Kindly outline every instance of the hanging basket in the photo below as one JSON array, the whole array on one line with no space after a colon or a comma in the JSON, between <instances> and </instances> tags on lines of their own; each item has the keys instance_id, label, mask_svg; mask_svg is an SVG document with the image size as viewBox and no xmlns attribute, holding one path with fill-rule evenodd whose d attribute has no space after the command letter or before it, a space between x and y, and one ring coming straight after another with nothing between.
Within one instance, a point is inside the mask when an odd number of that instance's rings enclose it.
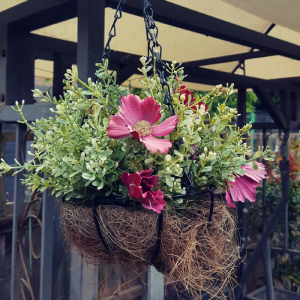
<instances>
[{"instance_id":1,"label":"hanging basket","mask_svg":"<svg viewBox=\"0 0 300 300\"><path fill-rule=\"evenodd\" d=\"M216 200L213 217L213 221L209 224L207 220L210 210L210 203L204 196L203 201L199 200L190 208L177 212L172 209L168 209L164 212L163 225L158 214L141 208L132 208L113 205L100 205L96 207L101 234L104 240L99 237L92 207L65 203L60 205L61 211L61 222L67 243L76 248L80 254L90 263L108 263L121 264L133 270L139 275L143 274L148 266L152 264L165 275L167 282L173 284L177 291L186 291L193 297L200 295L203 290L212 295L221 295L223 287L232 282L232 278L239 258L239 252L237 248L235 218L220 200Z\"/></svg>"},{"instance_id":2,"label":"hanging basket","mask_svg":"<svg viewBox=\"0 0 300 300\"><path fill-rule=\"evenodd\" d=\"M142 275L149 265L154 265L179 292L187 292L190 297L199 298L204 290L213 297L224 298L223 292L226 286L232 286L234 273L239 257L234 216L214 193L216 187L226 188L226 200L229 207L235 207L234 201L255 201L255 189L266 173L262 164L255 162L257 158L271 159L270 149L256 152L253 159L247 160L248 148L244 140L251 127L250 123L241 128L232 127L232 120L239 115L236 110L226 106L226 101L233 91L233 85L227 87L226 98L217 108L217 112L209 112L214 99L222 94L218 85L206 96L193 95L182 83L185 77L182 67L174 62L169 64L162 61L162 48L157 39L158 29L153 19L153 13L149 0L143 0L144 7L143 11L148 45L148 57L141 57L144 89L141 96L129 94L118 85L116 73L111 74L108 67L110 51L110 41L116 34L116 21L122 17L122 0L119 1L113 22L94 83L89 79L87 84L80 80L76 67L66 73L64 97L56 98L35 89L35 95L55 105L55 118L41 119L31 124L26 120L22 111L25 102L20 106L17 101L14 109L20 113L22 121L35 135L32 145L34 151L32 160L13 166L7 165L3 159L0 163L0 175L11 170L27 171L23 183L40 192L52 189L52 193L64 200L60 205L62 226L67 242L78 250L88 263L108 263L121 264L136 272L137 276Z\"/></svg>"}]
</instances>

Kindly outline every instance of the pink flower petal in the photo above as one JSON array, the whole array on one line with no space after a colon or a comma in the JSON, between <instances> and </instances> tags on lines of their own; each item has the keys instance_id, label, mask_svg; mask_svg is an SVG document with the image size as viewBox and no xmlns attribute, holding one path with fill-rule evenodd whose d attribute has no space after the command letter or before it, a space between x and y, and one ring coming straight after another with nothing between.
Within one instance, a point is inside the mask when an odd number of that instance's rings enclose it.
<instances>
[{"instance_id":1,"label":"pink flower petal","mask_svg":"<svg viewBox=\"0 0 300 300\"><path fill-rule=\"evenodd\" d=\"M160 199L160 200L157 201L154 196L154 193L156 192L145 192L147 193L143 194L144 199L141 202L142 206L147 209L156 211L157 213L161 213L166 203L165 201Z\"/></svg>"},{"instance_id":2,"label":"pink flower petal","mask_svg":"<svg viewBox=\"0 0 300 300\"><path fill-rule=\"evenodd\" d=\"M127 172L123 172L123 173L120 178L127 187L134 186L140 186L141 182L141 178L142 179L139 173L136 173L130 174Z\"/></svg>"},{"instance_id":3,"label":"pink flower petal","mask_svg":"<svg viewBox=\"0 0 300 300\"><path fill-rule=\"evenodd\" d=\"M129 185L128 181L129 175L129 173L127 172L123 172L123 173L120 177L123 183L128 187Z\"/></svg>"},{"instance_id":4,"label":"pink flower petal","mask_svg":"<svg viewBox=\"0 0 300 300\"><path fill-rule=\"evenodd\" d=\"M233 200L232 199L227 190L226 188L226 200L229 208L236 208L236 207Z\"/></svg>"},{"instance_id":5,"label":"pink flower petal","mask_svg":"<svg viewBox=\"0 0 300 300\"><path fill-rule=\"evenodd\" d=\"M255 196L256 188L257 188L259 184L246 176L242 176L240 177L236 177L235 182L229 182L229 187L232 198L235 201L239 201L243 202L247 199L252 202L255 202Z\"/></svg>"},{"instance_id":6,"label":"pink flower petal","mask_svg":"<svg viewBox=\"0 0 300 300\"><path fill-rule=\"evenodd\" d=\"M163 199L161 202L154 204L152 209L158 213L161 213L162 209L163 210L166 203Z\"/></svg>"},{"instance_id":7,"label":"pink flower petal","mask_svg":"<svg viewBox=\"0 0 300 300\"><path fill-rule=\"evenodd\" d=\"M148 189L150 187L157 186L158 184L159 177L156 175L154 175L150 177L142 177L142 180L141 185L144 189L144 187Z\"/></svg>"},{"instance_id":8,"label":"pink flower petal","mask_svg":"<svg viewBox=\"0 0 300 300\"><path fill-rule=\"evenodd\" d=\"M246 171L244 175L252 179L257 182L259 182L264 178L267 173L265 169L265 165L261 163L255 162L257 164L258 168L258 170L254 170L252 164L252 162L251 162L246 165L241 167L242 168L246 170Z\"/></svg>"},{"instance_id":9,"label":"pink flower petal","mask_svg":"<svg viewBox=\"0 0 300 300\"><path fill-rule=\"evenodd\" d=\"M129 191L129 196L135 199L141 199L143 198L142 187L140 186L130 186Z\"/></svg>"},{"instance_id":10,"label":"pink flower petal","mask_svg":"<svg viewBox=\"0 0 300 300\"><path fill-rule=\"evenodd\" d=\"M160 110L161 106L155 101L153 97L147 97L146 99L141 102L140 106L141 120L143 120L147 121L152 125L158 121L161 117Z\"/></svg>"},{"instance_id":11,"label":"pink flower petal","mask_svg":"<svg viewBox=\"0 0 300 300\"><path fill-rule=\"evenodd\" d=\"M139 172L140 176L143 177L145 176L146 177L152 176L151 175L153 171L152 168L147 169L149 170L143 170Z\"/></svg>"},{"instance_id":12,"label":"pink flower petal","mask_svg":"<svg viewBox=\"0 0 300 300\"><path fill-rule=\"evenodd\" d=\"M164 136L170 134L175 128L177 124L178 120L178 116L177 115L173 115L175 116L170 117L158 125L152 127L152 135L155 136Z\"/></svg>"},{"instance_id":13,"label":"pink flower petal","mask_svg":"<svg viewBox=\"0 0 300 300\"><path fill-rule=\"evenodd\" d=\"M137 96L131 94L127 96L123 96L121 99L122 104L120 107L120 111L122 115L126 121L126 125L129 125L132 129L136 123L141 120L142 120L141 116L140 107L142 100Z\"/></svg>"},{"instance_id":14,"label":"pink flower petal","mask_svg":"<svg viewBox=\"0 0 300 300\"><path fill-rule=\"evenodd\" d=\"M126 121L123 117L123 116L119 114L120 115L111 116L110 120L108 125L109 125L107 129L109 138L116 139L118 139L130 136L130 131L126 126Z\"/></svg>"},{"instance_id":15,"label":"pink flower petal","mask_svg":"<svg viewBox=\"0 0 300 300\"><path fill-rule=\"evenodd\" d=\"M155 191L154 190L153 194L156 200L159 201L163 200L164 199L164 195L162 191L159 189Z\"/></svg>"},{"instance_id":16,"label":"pink flower petal","mask_svg":"<svg viewBox=\"0 0 300 300\"><path fill-rule=\"evenodd\" d=\"M155 153L158 151L160 151L160 153L168 153L170 147L172 147L172 145L170 141L166 139L157 139L151 135L139 139L141 140L140 141L144 143L147 149L152 152Z\"/></svg>"}]
</instances>

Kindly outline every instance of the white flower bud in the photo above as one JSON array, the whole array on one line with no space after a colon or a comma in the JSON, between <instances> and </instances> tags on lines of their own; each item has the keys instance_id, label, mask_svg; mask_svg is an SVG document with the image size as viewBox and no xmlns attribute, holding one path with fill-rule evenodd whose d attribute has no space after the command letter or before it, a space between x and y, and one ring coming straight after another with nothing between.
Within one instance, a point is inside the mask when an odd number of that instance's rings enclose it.
<instances>
[{"instance_id":1,"label":"white flower bud","mask_svg":"<svg viewBox=\"0 0 300 300\"><path fill-rule=\"evenodd\" d=\"M203 104L201 104L200 109L200 113L201 115L205 114L205 105Z\"/></svg>"},{"instance_id":2,"label":"white flower bud","mask_svg":"<svg viewBox=\"0 0 300 300\"><path fill-rule=\"evenodd\" d=\"M183 94L181 95L180 96L180 100L183 101L185 100L185 95Z\"/></svg>"},{"instance_id":3,"label":"white flower bud","mask_svg":"<svg viewBox=\"0 0 300 300\"><path fill-rule=\"evenodd\" d=\"M140 58L140 60L143 66L147 65L146 64L146 62L147 58L143 56L143 57Z\"/></svg>"},{"instance_id":4,"label":"white flower bud","mask_svg":"<svg viewBox=\"0 0 300 300\"><path fill-rule=\"evenodd\" d=\"M18 106L19 105L18 101L15 101L15 105Z\"/></svg>"},{"instance_id":5,"label":"white flower bud","mask_svg":"<svg viewBox=\"0 0 300 300\"><path fill-rule=\"evenodd\" d=\"M25 104L25 100L23 98L22 103L23 106Z\"/></svg>"},{"instance_id":6,"label":"white flower bud","mask_svg":"<svg viewBox=\"0 0 300 300\"><path fill-rule=\"evenodd\" d=\"M207 150L207 147L204 147L204 152L207 152L208 148Z\"/></svg>"},{"instance_id":7,"label":"white flower bud","mask_svg":"<svg viewBox=\"0 0 300 300\"><path fill-rule=\"evenodd\" d=\"M172 158L171 155L166 155L165 160L168 162L170 162Z\"/></svg>"}]
</instances>

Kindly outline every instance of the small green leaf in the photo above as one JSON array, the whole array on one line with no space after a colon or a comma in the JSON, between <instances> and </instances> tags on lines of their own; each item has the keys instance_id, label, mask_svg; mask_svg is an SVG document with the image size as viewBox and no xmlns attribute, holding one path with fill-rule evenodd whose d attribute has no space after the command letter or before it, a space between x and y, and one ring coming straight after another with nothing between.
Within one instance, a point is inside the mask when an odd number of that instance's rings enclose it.
<instances>
[{"instance_id":1,"label":"small green leaf","mask_svg":"<svg viewBox=\"0 0 300 300\"><path fill-rule=\"evenodd\" d=\"M67 129L65 125L66 124L62 124L60 128L61 128L62 133L65 134L67 133Z\"/></svg>"},{"instance_id":2,"label":"small green leaf","mask_svg":"<svg viewBox=\"0 0 300 300\"><path fill-rule=\"evenodd\" d=\"M61 118L57 118L56 120L57 122L62 124L66 124L66 125L70 123L66 120Z\"/></svg>"},{"instance_id":3,"label":"small green leaf","mask_svg":"<svg viewBox=\"0 0 300 300\"><path fill-rule=\"evenodd\" d=\"M60 159L59 155L55 152L52 152L51 155L58 160L60 160Z\"/></svg>"},{"instance_id":4,"label":"small green leaf","mask_svg":"<svg viewBox=\"0 0 300 300\"><path fill-rule=\"evenodd\" d=\"M267 156L263 158L264 160L269 161L274 161L274 156L269 156L271 157Z\"/></svg>"},{"instance_id":5,"label":"small green leaf","mask_svg":"<svg viewBox=\"0 0 300 300\"><path fill-rule=\"evenodd\" d=\"M183 199L181 198L180 198L176 200L175 203L177 205L182 204L183 203Z\"/></svg>"},{"instance_id":6,"label":"small green leaf","mask_svg":"<svg viewBox=\"0 0 300 300\"><path fill-rule=\"evenodd\" d=\"M62 176L60 175L64 174L67 168L65 167L61 169L53 176L55 177Z\"/></svg>"},{"instance_id":7,"label":"small green leaf","mask_svg":"<svg viewBox=\"0 0 300 300\"><path fill-rule=\"evenodd\" d=\"M176 154L178 156L182 156L184 155L180 152L176 150L174 150L174 154Z\"/></svg>"},{"instance_id":8,"label":"small green leaf","mask_svg":"<svg viewBox=\"0 0 300 300\"><path fill-rule=\"evenodd\" d=\"M261 157L262 154L261 151L258 151L254 154L253 159L257 159L257 158Z\"/></svg>"},{"instance_id":9,"label":"small green leaf","mask_svg":"<svg viewBox=\"0 0 300 300\"><path fill-rule=\"evenodd\" d=\"M191 166L192 167L192 171L195 176L197 176L197 165L193 162Z\"/></svg>"},{"instance_id":10,"label":"small green leaf","mask_svg":"<svg viewBox=\"0 0 300 300\"><path fill-rule=\"evenodd\" d=\"M104 186L104 182L102 182L97 186L97 190L99 190L103 188Z\"/></svg>"},{"instance_id":11,"label":"small green leaf","mask_svg":"<svg viewBox=\"0 0 300 300\"><path fill-rule=\"evenodd\" d=\"M252 166L254 170L258 170L258 166L256 162L257 161L252 161Z\"/></svg>"},{"instance_id":12,"label":"small green leaf","mask_svg":"<svg viewBox=\"0 0 300 300\"><path fill-rule=\"evenodd\" d=\"M63 160L65 162L74 162L74 159L69 157L64 157Z\"/></svg>"},{"instance_id":13,"label":"small green leaf","mask_svg":"<svg viewBox=\"0 0 300 300\"><path fill-rule=\"evenodd\" d=\"M201 141L201 139L198 135L192 140L191 145L193 145Z\"/></svg>"},{"instance_id":14,"label":"small green leaf","mask_svg":"<svg viewBox=\"0 0 300 300\"><path fill-rule=\"evenodd\" d=\"M212 166L208 166L204 168L200 171L203 172L208 172L212 171Z\"/></svg>"},{"instance_id":15,"label":"small green leaf","mask_svg":"<svg viewBox=\"0 0 300 300\"><path fill-rule=\"evenodd\" d=\"M90 180L90 181L95 179L95 175L87 173L83 173L82 176L84 179L89 180Z\"/></svg>"},{"instance_id":16,"label":"small green leaf","mask_svg":"<svg viewBox=\"0 0 300 300\"><path fill-rule=\"evenodd\" d=\"M183 154L185 153L185 148L184 144L181 144L179 148L179 152Z\"/></svg>"},{"instance_id":17,"label":"small green leaf","mask_svg":"<svg viewBox=\"0 0 300 300\"><path fill-rule=\"evenodd\" d=\"M170 176L169 176L168 177L167 176L165 180L166 184L170 187L173 187L173 184L174 178Z\"/></svg>"},{"instance_id":18,"label":"small green leaf","mask_svg":"<svg viewBox=\"0 0 300 300\"><path fill-rule=\"evenodd\" d=\"M151 157L146 159L145 160L145 164L148 166L155 160Z\"/></svg>"},{"instance_id":19,"label":"small green leaf","mask_svg":"<svg viewBox=\"0 0 300 300\"><path fill-rule=\"evenodd\" d=\"M73 177L81 171L77 171L72 173L69 175L69 178L72 178Z\"/></svg>"}]
</instances>

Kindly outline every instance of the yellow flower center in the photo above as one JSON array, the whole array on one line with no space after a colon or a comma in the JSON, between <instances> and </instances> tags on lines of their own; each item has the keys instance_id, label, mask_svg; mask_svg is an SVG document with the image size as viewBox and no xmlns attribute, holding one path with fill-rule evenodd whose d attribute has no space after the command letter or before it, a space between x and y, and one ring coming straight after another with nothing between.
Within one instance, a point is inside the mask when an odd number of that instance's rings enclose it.
<instances>
[{"instance_id":1,"label":"yellow flower center","mask_svg":"<svg viewBox=\"0 0 300 300\"><path fill-rule=\"evenodd\" d=\"M152 133L152 129L150 123L148 121L142 120L136 123L133 128L133 131L136 131L139 135L139 137L144 137L150 135Z\"/></svg>"}]
</instances>

